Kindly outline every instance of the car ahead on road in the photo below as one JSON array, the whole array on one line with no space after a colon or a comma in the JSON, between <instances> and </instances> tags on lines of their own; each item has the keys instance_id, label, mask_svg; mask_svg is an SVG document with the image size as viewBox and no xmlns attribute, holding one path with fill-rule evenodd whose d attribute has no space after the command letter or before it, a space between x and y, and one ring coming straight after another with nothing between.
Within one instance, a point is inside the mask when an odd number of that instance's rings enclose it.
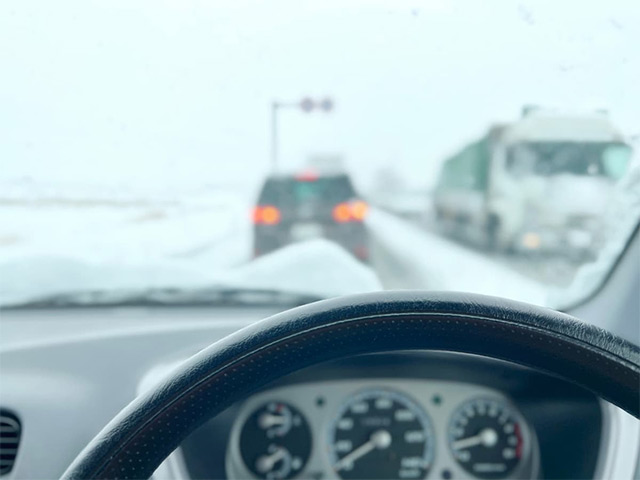
<instances>
[{"instance_id":1,"label":"car ahead on road","mask_svg":"<svg viewBox=\"0 0 640 480\"><path fill-rule=\"evenodd\" d=\"M274 175L266 179L253 212L254 236L254 256L260 256L292 243L317 238L323 238L336 242L363 262L369 259L369 248L368 233L364 222L368 209L368 204L359 198L348 175L342 173L319 175L314 172L305 172L298 175Z\"/></svg>"}]
</instances>

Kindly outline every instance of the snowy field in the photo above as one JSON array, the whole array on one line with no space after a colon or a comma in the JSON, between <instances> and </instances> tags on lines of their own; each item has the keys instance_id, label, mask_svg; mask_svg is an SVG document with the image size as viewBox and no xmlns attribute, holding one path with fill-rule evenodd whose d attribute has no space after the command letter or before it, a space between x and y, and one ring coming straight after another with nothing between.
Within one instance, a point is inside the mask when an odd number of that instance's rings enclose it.
<instances>
[{"instance_id":1,"label":"snowy field","mask_svg":"<svg viewBox=\"0 0 640 480\"><path fill-rule=\"evenodd\" d=\"M238 194L218 189L167 193L112 191L97 188L90 191L67 186L60 187L27 185L21 188L11 188L3 188L0 200L0 273L2 277L2 298L8 298L39 292L48 293L72 290L79 286L86 288L112 287L142 284L197 283L208 278L207 272L230 268L248 260L250 241L247 204L238 202Z\"/></svg>"},{"instance_id":2,"label":"snowy field","mask_svg":"<svg viewBox=\"0 0 640 480\"><path fill-rule=\"evenodd\" d=\"M97 191L92 192L71 190L53 191L49 188L40 189L36 198L31 191L3 193L0 197L0 261L35 256L69 257L92 262L125 263L185 258L207 251L216 258L209 259L217 265L231 265L247 259L249 244L249 203L239 201L239 195L231 191L213 187L197 191L179 191L160 195L147 192L134 194L125 192Z\"/></svg>"}]
</instances>

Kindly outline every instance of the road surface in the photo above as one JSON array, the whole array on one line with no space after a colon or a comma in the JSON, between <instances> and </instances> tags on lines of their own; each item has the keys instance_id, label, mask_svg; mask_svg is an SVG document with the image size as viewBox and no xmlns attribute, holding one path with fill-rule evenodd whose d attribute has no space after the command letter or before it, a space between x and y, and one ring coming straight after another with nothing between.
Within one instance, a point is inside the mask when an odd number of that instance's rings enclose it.
<instances>
[{"instance_id":1,"label":"road surface","mask_svg":"<svg viewBox=\"0 0 640 480\"><path fill-rule=\"evenodd\" d=\"M477 253L485 257L489 257L494 261L504 265L526 276L549 285L562 288L568 287L574 279L577 272L583 264L579 260L567 258L561 254L534 254L528 255L523 253L517 254L511 254L487 251L476 242L466 241L462 238L454 238L445 236L431 218L419 217L404 220L424 231L427 235L445 238L447 240L458 245L468 251Z\"/></svg>"}]
</instances>

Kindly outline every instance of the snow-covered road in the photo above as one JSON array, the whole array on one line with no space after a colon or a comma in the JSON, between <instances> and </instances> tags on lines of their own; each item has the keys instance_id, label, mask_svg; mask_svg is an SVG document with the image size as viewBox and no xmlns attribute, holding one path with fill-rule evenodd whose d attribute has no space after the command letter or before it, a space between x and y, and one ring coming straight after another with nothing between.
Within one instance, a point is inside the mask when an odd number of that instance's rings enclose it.
<instances>
[{"instance_id":1,"label":"snow-covered road","mask_svg":"<svg viewBox=\"0 0 640 480\"><path fill-rule=\"evenodd\" d=\"M373 243L373 265L386 289L413 288L433 290L454 290L501 296L542 305L546 304L546 289L544 285L521 274L479 253L426 231L405 220L379 210L373 210L368 220Z\"/></svg>"}]
</instances>

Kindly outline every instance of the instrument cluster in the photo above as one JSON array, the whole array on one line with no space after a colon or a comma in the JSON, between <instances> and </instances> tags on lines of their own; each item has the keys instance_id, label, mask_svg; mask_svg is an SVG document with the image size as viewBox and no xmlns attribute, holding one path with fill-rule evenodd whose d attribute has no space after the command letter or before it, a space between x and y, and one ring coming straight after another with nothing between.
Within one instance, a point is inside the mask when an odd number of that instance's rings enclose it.
<instances>
[{"instance_id":1,"label":"instrument cluster","mask_svg":"<svg viewBox=\"0 0 640 480\"><path fill-rule=\"evenodd\" d=\"M481 479L534 478L538 475L539 457L535 433L513 402L498 391L472 384L445 381L380 379L342 380L300 384L278 388L257 394L244 403L233 425L226 456L227 478L248 478L272 480L300 478L329 479L439 479L458 478Z\"/></svg>"}]
</instances>

